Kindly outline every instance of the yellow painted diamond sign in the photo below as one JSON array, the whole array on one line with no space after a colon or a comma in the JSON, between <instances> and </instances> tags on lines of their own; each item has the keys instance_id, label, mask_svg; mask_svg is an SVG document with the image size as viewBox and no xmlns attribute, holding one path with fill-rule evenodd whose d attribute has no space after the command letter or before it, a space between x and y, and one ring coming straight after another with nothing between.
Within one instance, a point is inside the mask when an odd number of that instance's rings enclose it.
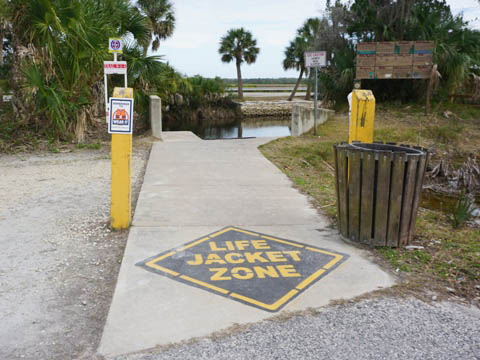
<instances>
[{"instance_id":1,"label":"yellow painted diamond sign","mask_svg":"<svg viewBox=\"0 0 480 360\"><path fill-rule=\"evenodd\" d=\"M137 264L147 270L169 277L173 279L261 309L273 312L278 311L289 302L342 263L349 256L343 254L301 243L234 227L226 228L145 260Z\"/></svg>"}]
</instances>

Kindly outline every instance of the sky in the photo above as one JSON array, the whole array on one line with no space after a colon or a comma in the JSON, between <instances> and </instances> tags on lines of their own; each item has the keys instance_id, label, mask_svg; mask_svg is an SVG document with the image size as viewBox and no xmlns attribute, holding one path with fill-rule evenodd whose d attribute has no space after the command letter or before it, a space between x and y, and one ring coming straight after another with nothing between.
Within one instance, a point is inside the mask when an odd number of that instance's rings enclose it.
<instances>
[{"instance_id":1,"label":"sky","mask_svg":"<svg viewBox=\"0 0 480 360\"><path fill-rule=\"evenodd\" d=\"M162 55L164 61L168 61L177 71L188 76L200 75L208 77L236 78L236 70L234 62L226 64L221 62L218 52L220 38L226 34L229 29L243 27L251 32L257 41L257 45L260 49L260 53L255 63L250 65L242 64L242 78L264 78L297 77L298 73L294 70L285 71L282 66L285 48L295 36L295 32L307 18L320 16L325 7L325 0L172 0L175 9L176 27L172 37L161 42L160 48L155 54ZM464 19L470 21L471 27L480 29L480 3L476 0L447 0L454 14L463 13Z\"/></svg>"}]
</instances>

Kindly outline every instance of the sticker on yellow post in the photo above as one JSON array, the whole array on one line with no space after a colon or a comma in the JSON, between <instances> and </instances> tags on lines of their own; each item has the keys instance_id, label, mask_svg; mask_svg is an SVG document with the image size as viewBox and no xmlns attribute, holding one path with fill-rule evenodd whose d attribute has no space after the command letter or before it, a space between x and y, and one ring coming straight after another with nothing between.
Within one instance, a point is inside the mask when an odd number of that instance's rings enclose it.
<instances>
[{"instance_id":1,"label":"sticker on yellow post","mask_svg":"<svg viewBox=\"0 0 480 360\"><path fill-rule=\"evenodd\" d=\"M113 229L125 229L130 226L131 218L131 173L132 151L132 134L128 132L112 133L111 153L112 161L111 188L111 221ZM119 88L115 87L112 98L129 99L133 102L133 89L129 88ZM133 118L133 104L132 109L129 115L130 126L132 126ZM128 116L119 112L119 117L116 121L127 121L119 118L122 116Z\"/></svg>"},{"instance_id":2,"label":"sticker on yellow post","mask_svg":"<svg viewBox=\"0 0 480 360\"><path fill-rule=\"evenodd\" d=\"M358 141L368 143L372 143L373 141L374 121L375 113L375 98L370 90L353 90L352 95L352 105L350 119L349 138L348 142Z\"/></svg>"}]
</instances>

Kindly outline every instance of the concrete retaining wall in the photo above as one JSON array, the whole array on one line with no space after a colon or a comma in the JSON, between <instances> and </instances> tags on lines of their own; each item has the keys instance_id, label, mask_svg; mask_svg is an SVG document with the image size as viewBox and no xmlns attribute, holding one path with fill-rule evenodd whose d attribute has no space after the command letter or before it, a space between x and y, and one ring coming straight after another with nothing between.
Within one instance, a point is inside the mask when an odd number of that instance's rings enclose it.
<instances>
[{"instance_id":1,"label":"concrete retaining wall","mask_svg":"<svg viewBox=\"0 0 480 360\"><path fill-rule=\"evenodd\" d=\"M150 103L149 106L149 119L152 132L152 136L162 140L162 120L161 99L157 96L152 94L149 98Z\"/></svg>"},{"instance_id":2,"label":"concrete retaining wall","mask_svg":"<svg viewBox=\"0 0 480 360\"><path fill-rule=\"evenodd\" d=\"M300 104L293 104L292 107L291 126L291 130L292 136L299 136L311 130L314 126L314 109L312 106ZM318 110L318 115L317 124L319 125L323 123L331 116L336 113L332 110L320 108Z\"/></svg>"},{"instance_id":3,"label":"concrete retaining wall","mask_svg":"<svg viewBox=\"0 0 480 360\"><path fill-rule=\"evenodd\" d=\"M258 117L291 117L291 110L292 102L286 101L277 101L273 102L261 101L254 101L248 102L240 103L242 115L247 118Z\"/></svg>"}]
</instances>

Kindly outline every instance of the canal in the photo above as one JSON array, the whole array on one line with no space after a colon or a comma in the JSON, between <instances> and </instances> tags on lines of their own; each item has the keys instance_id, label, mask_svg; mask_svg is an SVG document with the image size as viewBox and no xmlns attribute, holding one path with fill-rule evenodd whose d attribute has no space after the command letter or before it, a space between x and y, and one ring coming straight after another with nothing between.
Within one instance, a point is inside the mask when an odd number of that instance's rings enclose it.
<instances>
[{"instance_id":1,"label":"canal","mask_svg":"<svg viewBox=\"0 0 480 360\"><path fill-rule=\"evenodd\" d=\"M196 134L203 139L207 140L222 139L247 138L256 137L282 137L291 135L290 124L290 119L286 118L252 118L248 119L242 119L228 124L203 127L196 130Z\"/></svg>"}]
</instances>

